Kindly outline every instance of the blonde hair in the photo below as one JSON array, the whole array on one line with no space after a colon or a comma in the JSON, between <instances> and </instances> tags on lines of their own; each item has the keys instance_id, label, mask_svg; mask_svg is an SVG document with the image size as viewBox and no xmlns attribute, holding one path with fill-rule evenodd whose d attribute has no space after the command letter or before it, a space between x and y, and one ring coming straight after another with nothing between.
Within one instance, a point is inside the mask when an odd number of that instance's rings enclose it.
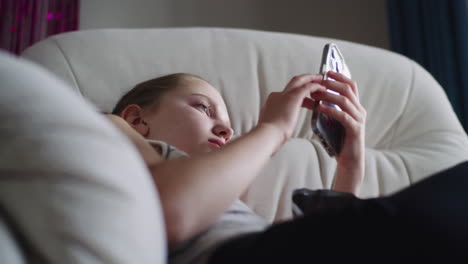
<instances>
[{"instance_id":1,"label":"blonde hair","mask_svg":"<svg viewBox=\"0 0 468 264\"><path fill-rule=\"evenodd\" d=\"M204 79L196 75L191 74L187 73L175 73L173 74L165 75L160 77L148 80L138 84L132 89L122 96L112 111L112 114L119 115L125 108L127 106L131 104L135 104L139 106L144 109L149 109L154 107L158 105L163 94L181 85L185 82L191 79L199 79L205 81Z\"/></svg>"}]
</instances>

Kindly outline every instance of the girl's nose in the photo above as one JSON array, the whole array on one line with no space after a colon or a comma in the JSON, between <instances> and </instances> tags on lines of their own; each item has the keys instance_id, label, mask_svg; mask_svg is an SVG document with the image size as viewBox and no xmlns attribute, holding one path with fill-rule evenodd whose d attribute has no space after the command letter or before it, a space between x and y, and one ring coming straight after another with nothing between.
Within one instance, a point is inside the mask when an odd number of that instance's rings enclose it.
<instances>
[{"instance_id":1,"label":"girl's nose","mask_svg":"<svg viewBox=\"0 0 468 264\"><path fill-rule=\"evenodd\" d=\"M224 139L225 143L227 143L231 138L233 134L233 129L228 126L222 125L217 125L216 127L215 125L214 131L213 131L215 135L219 137Z\"/></svg>"}]
</instances>

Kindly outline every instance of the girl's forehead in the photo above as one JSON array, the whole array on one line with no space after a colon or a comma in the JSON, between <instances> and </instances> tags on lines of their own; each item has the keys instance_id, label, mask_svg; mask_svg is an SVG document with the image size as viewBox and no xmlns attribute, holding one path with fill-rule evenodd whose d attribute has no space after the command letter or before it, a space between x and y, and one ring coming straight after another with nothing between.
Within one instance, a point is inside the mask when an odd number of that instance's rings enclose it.
<instances>
[{"instance_id":1,"label":"girl's forehead","mask_svg":"<svg viewBox=\"0 0 468 264\"><path fill-rule=\"evenodd\" d=\"M208 83L202 80L196 79L191 79L191 80L180 86L176 89L179 93L180 94L189 95L193 94L197 94L205 96L214 102L223 106L225 105L224 101L221 95L218 90Z\"/></svg>"}]
</instances>

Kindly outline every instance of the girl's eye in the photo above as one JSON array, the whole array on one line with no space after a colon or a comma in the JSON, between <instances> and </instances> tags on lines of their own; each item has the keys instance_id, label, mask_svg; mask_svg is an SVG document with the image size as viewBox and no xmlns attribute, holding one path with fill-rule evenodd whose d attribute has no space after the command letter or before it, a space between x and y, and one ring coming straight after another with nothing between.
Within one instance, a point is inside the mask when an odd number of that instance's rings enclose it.
<instances>
[{"instance_id":1,"label":"girl's eye","mask_svg":"<svg viewBox=\"0 0 468 264\"><path fill-rule=\"evenodd\" d=\"M197 104L195 107L199 109L203 112L209 116L210 116L210 114L209 107L203 104Z\"/></svg>"}]
</instances>

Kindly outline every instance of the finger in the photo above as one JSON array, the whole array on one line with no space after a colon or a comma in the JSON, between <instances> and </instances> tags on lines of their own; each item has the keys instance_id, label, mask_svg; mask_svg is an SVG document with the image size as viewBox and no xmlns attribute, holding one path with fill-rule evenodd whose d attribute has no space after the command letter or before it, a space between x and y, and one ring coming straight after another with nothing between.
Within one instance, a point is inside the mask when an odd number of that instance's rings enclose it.
<instances>
[{"instance_id":1,"label":"finger","mask_svg":"<svg viewBox=\"0 0 468 264\"><path fill-rule=\"evenodd\" d=\"M328 102L334 104L338 105L341 109L341 110L349 115L355 120L358 122L362 122L363 120L363 115L359 109L347 98L341 95L334 94L329 92L320 92L322 93L317 93L312 96L316 100L320 100ZM338 108L337 111L339 111Z\"/></svg>"},{"instance_id":2,"label":"finger","mask_svg":"<svg viewBox=\"0 0 468 264\"><path fill-rule=\"evenodd\" d=\"M302 105L302 107L312 110L314 109L316 101L313 100L307 97L306 96L303 100Z\"/></svg>"},{"instance_id":3,"label":"finger","mask_svg":"<svg viewBox=\"0 0 468 264\"><path fill-rule=\"evenodd\" d=\"M337 120L338 122L344 126L346 131L352 133L356 133L358 126L359 128L359 123L344 111L341 111L333 107L323 104L318 105L318 110L326 114L332 118Z\"/></svg>"},{"instance_id":4,"label":"finger","mask_svg":"<svg viewBox=\"0 0 468 264\"><path fill-rule=\"evenodd\" d=\"M332 71L328 71L330 72L327 72L327 76L339 82L348 84L354 93L354 94L358 96L358 90L357 83L351 79L344 75L340 73Z\"/></svg>"},{"instance_id":5,"label":"finger","mask_svg":"<svg viewBox=\"0 0 468 264\"><path fill-rule=\"evenodd\" d=\"M301 97L301 99L305 98L312 94L326 92L326 87L318 83L307 83L302 86L291 91L291 93L295 94L300 97Z\"/></svg>"},{"instance_id":6,"label":"finger","mask_svg":"<svg viewBox=\"0 0 468 264\"><path fill-rule=\"evenodd\" d=\"M307 83L314 82L318 82L322 80L323 78L323 76L319 74L301 74L303 75L294 76L286 86L284 90L286 92L291 90L302 86Z\"/></svg>"},{"instance_id":7,"label":"finger","mask_svg":"<svg viewBox=\"0 0 468 264\"><path fill-rule=\"evenodd\" d=\"M351 87L347 83L343 83L336 81L326 80L328 81L323 81L322 84L332 91L334 91L347 98L353 103L358 110L362 111L363 107L360 103L359 98L354 92Z\"/></svg>"}]
</instances>

